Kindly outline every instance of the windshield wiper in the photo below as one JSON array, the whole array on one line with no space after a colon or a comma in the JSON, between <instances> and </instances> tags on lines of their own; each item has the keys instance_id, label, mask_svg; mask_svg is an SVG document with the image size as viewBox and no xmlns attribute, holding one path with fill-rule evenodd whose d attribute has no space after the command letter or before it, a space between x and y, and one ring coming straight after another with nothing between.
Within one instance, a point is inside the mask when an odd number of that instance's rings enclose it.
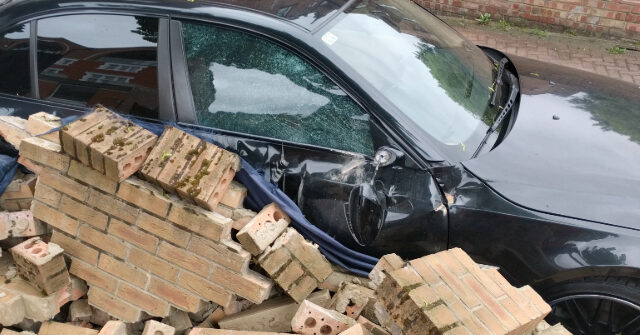
<instances>
[{"instance_id":1,"label":"windshield wiper","mask_svg":"<svg viewBox=\"0 0 640 335\"><path fill-rule=\"evenodd\" d=\"M502 84L502 80L504 69L506 65L509 61L508 58L504 57L500 60L497 72L496 80L491 96L491 100L490 102L491 106L494 106L497 93L499 90Z\"/></svg>"},{"instance_id":2,"label":"windshield wiper","mask_svg":"<svg viewBox=\"0 0 640 335\"><path fill-rule=\"evenodd\" d=\"M472 156L471 157L472 159L476 157L480 152L482 148L486 143L491 135L496 131L498 127L504 119L511 111L514 103L516 99L519 92L519 89L517 83L517 81L514 76L512 79L512 86L510 94L509 99L505 105L501 112L487 131L483 139Z\"/></svg>"}]
</instances>

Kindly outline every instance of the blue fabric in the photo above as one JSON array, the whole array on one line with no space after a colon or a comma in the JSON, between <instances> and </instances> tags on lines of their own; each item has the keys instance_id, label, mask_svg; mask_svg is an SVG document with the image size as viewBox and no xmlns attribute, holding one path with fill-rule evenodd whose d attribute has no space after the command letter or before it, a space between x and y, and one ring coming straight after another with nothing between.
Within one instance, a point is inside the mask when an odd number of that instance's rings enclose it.
<instances>
[{"instance_id":1,"label":"blue fabric","mask_svg":"<svg viewBox=\"0 0 640 335\"><path fill-rule=\"evenodd\" d=\"M4 192L13 179L18 167L17 158L7 155L0 154L0 194L4 193Z\"/></svg>"}]
</instances>

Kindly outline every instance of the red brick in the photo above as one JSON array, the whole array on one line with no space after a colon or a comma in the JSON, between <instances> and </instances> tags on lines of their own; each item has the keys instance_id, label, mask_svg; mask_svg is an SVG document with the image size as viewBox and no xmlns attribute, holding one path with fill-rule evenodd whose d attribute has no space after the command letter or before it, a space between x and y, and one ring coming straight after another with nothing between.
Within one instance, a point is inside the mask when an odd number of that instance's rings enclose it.
<instances>
[{"instance_id":1,"label":"red brick","mask_svg":"<svg viewBox=\"0 0 640 335\"><path fill-rule=\"evenodd\" d=\"M309 301L303 301L291 322L292 329L295 333L304 334L312 334L335 335L347 330L350 327L356 324L355 320L348 317L335 311L323 308Z\"/></svg>"},{"instance_id":2,"label":"red brick","mask_svg":"<svg viewBox=\"0 0 640 335\"><path fill-rule=\"evenodd\" d=\"M123 181L141 168L144 162L157 140L157 137L150 132L137 126L132 126L133 132L137 132L137 134L127 139L123 145L117 145L120 147L116 150L108 151L104 153L104 157L105 175L113 180Z\"/></svg>"},{"instance_id":3,"label":"red brick","mask_svg":"<svg viewBox=\"0 0 640 335\"><path fill-rule=\"evenodd\" d=\"M223 288L209 281L188 272L183 271L180 276L177 282L180 286L204 298L222 306L227 306L232 302L235 297L232 293L228 292Z\"/></svg>"},{"instance_id":4,"label":"red brick","mask_svg":"<svg viewBox=\"0 0 640 335\"><path fill-rule=\"evenodd\" d=\"M86 264L81 261L73 259L69 271L72 274L84 280L92 286L96 286L101 288L111 293L115 292L117 281L115 278L103 271L91 266Z\"/></svg>"},{"instance_id":5,"label":"red brick","mask_svg":"<svg viewBox=\"0 0 640 335\"><path fill-rule=\"evenodd\" d=\"M120 198L161 217L165 217L168 212L170 204L170 200L168 196L164 197L164 191L154 186L140 180L134 177L133 177L126 180L121 183L117 194Z\"/></svg>"},{"instance_id":6,"label":"red brick","mask_svg":"<svg viewBox=\"0 0 640 335\"><path fill-rule=\"evenodd\" d=\"M125 244L121 242L117 239L109 235L105 234L86 225L82 225L79 229L78 237L83 241L88 243L100 249L110 253L117 257L124 259L127 253L127 248Z\"/></svg>"},{"instance_id":7,"label":"red brick","mask_svg":"<svg viewBox=\"0 0 640 335\"><path fill-rule=\"evenodd\" d=\"M76 154L74 141L74 137L79 135L104 120L109 116L113 115L104 108L96 108L93 112L79 119L64 126L60 132L60 141L63 151L67 154L76 158Z\"/></svg>"},{"instance_id":8,"label":"red brick","mask_svg":"<svg viewBox=\"0 0 640 335\"><path fill-rule=\"evenodd\" d=\"M147 231L165 240L184 248L186 247L189 240L190 233L181 229L166 221L157 218L146 213L142 212L139 217L137 224L138 227Z\"/></svg>"},{"instance_id":9,"label":"red brick","mask_svg":"<svg viewBox=\"0 0 640 335\"><path fill-rule=\"evenodd\" d=\"M125 322L137 322L141 317L141 311L135 307L128 304L121 299L113 296L110 294L96 287L92 286L88 293L88 298L89 304L116 317Z\"/></svg>"},{"instance_id":10,"label":"red brick","mask_svg":"<svg viewBox=\"0 0 640 335\"><path fill-rule=\"evenodd\" d=\"M93 209L77 201L76 201L65 195L62 198L59 210L70 216L78 219L93 226L98 229L105 230L107 226L108 217L104 214Z\"/></svg>"},{"instance_id":11,"label":"red brick","mask_svg":"<svg viewBox=\"0 0 640 335\"><path fill-rule=\"evenodd\" d=\"M245 186L233 180L229 185L224 193L222 199L221 197L220 203L228 206L232 208L238 208L242 207L245 198L247 194L247 190Z\"/></svg>"},{"instance_id":12,"label":"red brick","mask_svg":"<svg viewBox=\"0 0 640 335\"><path fill-rule=\"evenodd\" d=\"M117 296L138 307L153 316L162 317L168 315L169 309L168 303L149 294L124 283L121 283L118 288Z\"/></svg>"},{"instance_id":13,"label":"red brick","mask_svg":"<svg viewBox=\"0 0 640 335\"><path fill-rule=\"evenodd\" d=\"M31 209L34 217L35 218L47 223L54 227L63 231L75 237L77 234L79 224L77 220L71 218L62 213L43 204L37 201L33 201Z\"/></svg>"},{"instance_id":14,"label":"red brick","mask_svg":"<svg viewBox=\"0 0 640 335\"><path fill-rule=\"evenodd\" d=\"M105 192L113 194L116 191L118 184L117 182L106 177L99 172L77 161L72 160L68 171L68 175L73 178L81 181Z\"/></svg>"},{"instance_id":15,"label":"red brick","mask_svg":"<svg viewBox=\"0 0 640 335\"><path fill-rule=\"evenodd\" d=\"M63 248L66 253L87 263L91 265L96 265L98 257L98 251L82 243L78 240L69 237L60 231L54 230L50 241L59 245Z\"/></svg>"},{"instance_id":16,"label":"red brick","mask_svg":"<svg viewBox=\"0 0 640 335\"><path fill-rule=\"evenodd\" d=\"M266 206L239 231L236 236L239 242L243 245L244 249L255 255L260 254L279 237L289 224L290 220L287 214L283 212L277 204L273 203Z\"/></svg>"},{"instance_id":17,"label":"red brick","mask_svg":"<svg viewBox=\"0 0 640 335\"><path fill-rule=\"evenodd\" d=\"M94 189L90 189L87 204L103 211L124 221L131 223L135 223L140 209L131 206L111 195L106 195Z\"/></svg>"},{"instance_id":18,"label":"red brick","mask_svg":"<svg viewBox=\"0 0 640 335\"><path fill-rule=\"evenodd\" d=\"M216 265L210 277L211 281L233 292L242 297L255 303L260 303L269 297L273 284L270 280L256 273L250 271L243 275L231 271Z\"/></svg>"},{"instance_id":19,"label":"red brick","mask_svg":"<svg viewBox=\"0 0 640 335\"><path fill-rule=\"evenodd\" d=\"M162 258L178 266L198 274L206 277L209 273L211 269L211 263L203 258L200 257L183 249L174 246L165 242L162 242L159 248L157 255Z\"/></svg>"},{"instance_id":20,"label":"red brick","mask_svg":"<svg viewBox=\"0 0 640 335\"><path fill-rule=\"evenodd\" d=\"M202 302L199 298L176 286L152 277L149 286L148 291L153 294L166 300L183 310L194 313L200 309Z\"/></svg>"},{"instance_id":21,"label":"red brick","mask_svg":"<svg viewBox=\"0 0 640 335\"><path fill-rule=\"evenodd\" d=\"M148 281L149 275L136 268L135 267L117 260L114 258L105 254L101 254L98 263L98 267L106 272L110 273L114 276L126 281L132 284L141 288L145 288L144 287Z\"/></svg>"},{"instance_id":22,"label":"red brick","mask_svg":"<svg viewBox=\"0 0 640 335\"><path fill-rule=\"evenodd\" d=\"M69 166L70 160L71 158L61 153L60 145L37 137L32 137L30 138L26 138L21 141L19 152L20 156L35 162L63 172L66 172Z\"/></svg>"},{"instance_id":23,"label":"red brick","mask_svg":"<svg viewBox=\"0 0 640 335\"><path fill-rule=\"evenodd\" d=\"M39 176L39 182L40 182L56 190L66 194L78 200L82 201L86 200L87 191L87 187L69 178L63 176L55 170L47 169L43 169Z\"/></svg>"},{"instance_id":24,"label":"red brick","mask_svg":"<svg viewBox=\"0 0 640 335\"><path fill-rule=\"evenodd\" d=\"M232 221L216 213L210 212L194 206L190 206L186 204L174 202L170 210L168 218L170 221L184 228L216 241L223 239L228 238L230 233Z\"/></svg>"},{"instance_id":25,"label":"red brick","mask_svg":"<svg viewBox=\"0 0 640 335\"><path fill-rule=\"evenodd\" d=\"M19 274L26 278L42 290L47 294L55 293L69 283L69 276L63 255L63 249L55 243L46 243L38 237L34 237L16 245L10 249L14 261Z\"/></svg>"},{"instance_id":26,"label":"red brick","mask_svg":"<svg viewBox=\"0 0 640 335\"><path fill-rule=\"evenodd\" d=\"M131 248L127 261L127 262L166 280L174 282L176 280L179 270L177 267L159 258L136 248Z\"/></svg>"},{"instance_id":27,"label":"red brick","mask_svg":"<svg viewBox=\"0 0 640 335\"><path fill-rule=\"evenodd\" d=\"M34 198L44 203L45 204L54 208L58 208L60 201L61 197L61 193L60 193L52 188L41 183L37 183L37 185L35 189Z\"/></svg>"},{"instance_id":28,"label":"red brick","mask_svg":"<svg viewBox=\"0 0 640 335\"><path fill-rule=\"evenodd\" d=\"M229 240L225 240L218 242L214 242L210 240L194 235L191 239L188 250L213 261L218 264L226 267L236 272L243 273L247 271L251 255L236 242Z\"/></svg>"},{"instance_id":29,"label":"red brick","mask_svg":"<svg viewBox=\"0 0 640 335\"><path fill-rule=\"evenodd\" d=\"M112 218L109 226L108 233L125 241L150 252L154 253L156 249L159 242L157 238L149 234L137 229L130 225L116 219Z\"/></svg>"}]
</instances>

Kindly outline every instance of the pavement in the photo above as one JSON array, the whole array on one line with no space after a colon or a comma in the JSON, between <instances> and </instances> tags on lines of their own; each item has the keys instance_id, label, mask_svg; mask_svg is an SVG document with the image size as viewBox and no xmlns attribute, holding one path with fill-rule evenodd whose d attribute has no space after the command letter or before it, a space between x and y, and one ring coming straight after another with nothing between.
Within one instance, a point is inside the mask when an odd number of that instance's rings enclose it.
<instances>
[{"instance_id":1,"label":"pavement","mask_svg":"<svg viewBox=\"0 0 640 335\"><path fill-rule=\"evenodd\" d=\"M582 70L640 85L640 41L623 40L581 36L567 33L548 32L536 29L519 27L496 23L481 25L475 21L461 18L442 17L446 21L462 34L476 44L497 49L509 55L515 55L540 61ZM625 48L624 53L620 54L611 53L615 47Z\"/></svg>"}]
</instances>

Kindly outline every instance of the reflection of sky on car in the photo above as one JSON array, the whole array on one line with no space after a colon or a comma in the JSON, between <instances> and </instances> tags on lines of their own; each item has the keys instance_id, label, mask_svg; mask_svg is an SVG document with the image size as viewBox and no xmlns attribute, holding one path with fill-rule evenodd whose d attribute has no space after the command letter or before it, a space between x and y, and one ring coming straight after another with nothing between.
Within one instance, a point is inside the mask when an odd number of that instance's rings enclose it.
<instances>
[{"instance_id":1,"label":"reflection of sky on car","mask_svg":"<svg viewBox=\"0 0 640 335\"><path fill-rule=\"evenodd\" d=\"M377 89L384 93L400 110L434 137L444 143L454 145L466 140L478 126L480 121L458 103L452 100L431 73L430 69L415 56L420 52L419 43L423 41L417 37L399 32L386 24L381 24L380 20L367 15L353 13L346 16L329 31L337 37L337 41L329 47L336 52ZM414 106L422 106L419 110Z\"/></svg>"},{"instance_id":2,"label":"reflection of sky on car","mask_svg":"<svg viewBox=\"0 0 640 335\"><path fill-rule=\"evenodd\" d=\"M209 113L224 112L255 114L286 114L308 116L330 102L327 97L312 92L303 87L299 86L282 74L273 74L256 69L243 69L232 66L228 66L216 63L212 63L209 69L213 74L213 86L216 91L215 99L208 108ZM273 87L278 87L278 93L274 94ZM240 105L238 101L244 102Z\"/></svg>"},{"instance_id":3,"label":"reflection of sky on car","mask_svg":"<svg viewBox=\"0 0 640 335\"><path fill-rule=\"evenodd\" d=\"M90 48L118 48L155 46L157 44L143 40L143 35L132 34L131 32L139 28L139 25L134 17L115 15L85 15L86 20L75 20L76 24L72 25L62 24L69 18L65 17L57 17L40 20L38 24L38 36L48 38L58 38L63 37L67 40L79 45ZM55 35L48 35L47 32L55 32ZM102 37L99 39L95 38L96 34Z\"/></svg>"},{"instance_id":4,"label":"reflection of sky on car","mask_svg":"<svg viewBox=\"0 0 640 335\"><path fill-rule=\"evenodd\" d=\"M4 35L4 38L9 39L16 39L14 40L21 39L28 39L30 34L28 25L24 25L24 31L20 32L12 32ZM0 35L0 38L2 38L2 35Z\"/></svg>"}]
</instances>

